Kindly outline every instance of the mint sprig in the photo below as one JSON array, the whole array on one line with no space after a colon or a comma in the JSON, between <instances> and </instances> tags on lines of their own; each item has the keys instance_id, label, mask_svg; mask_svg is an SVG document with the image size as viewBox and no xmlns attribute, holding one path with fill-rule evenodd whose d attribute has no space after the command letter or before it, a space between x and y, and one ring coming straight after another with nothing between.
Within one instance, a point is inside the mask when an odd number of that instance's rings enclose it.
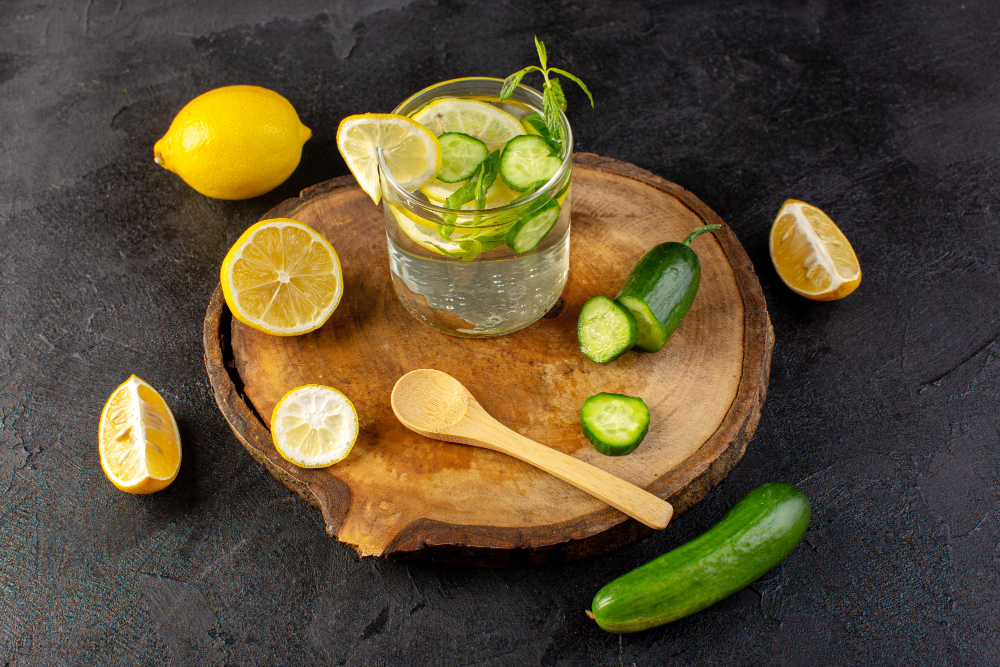
<instances>
[{"instance_id":1,"label":"mint sprig","mask_svg":"<svg viewBox=\"0 0 1000 667\"><path fill-rule=\"evenodd\" d=\"M535 43L541 66L530 66L512 74L505 79L500 95L501 101L510 97L518 86L525 75L531 72L536 71L542 74L544 79L543 94L543 110L545 123L555 141L562 142L562 129L559 120L559 112L567 109L566 99L559 80L554 74L562 75L579 85L588 97L593 108L594 100L586 85L577 77L564 70L547 66L547 53L544 44L535 36Z\"/></svg>"}]
</instances>

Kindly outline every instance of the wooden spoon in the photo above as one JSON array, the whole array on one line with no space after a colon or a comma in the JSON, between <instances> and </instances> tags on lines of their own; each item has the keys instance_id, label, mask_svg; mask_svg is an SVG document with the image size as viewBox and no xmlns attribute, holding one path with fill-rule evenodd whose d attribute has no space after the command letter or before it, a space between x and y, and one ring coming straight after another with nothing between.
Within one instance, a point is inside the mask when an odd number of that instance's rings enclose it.
<instances>
[{"instance_id":1,"label":"wooden spoon","mask_svg":"<svg viewBox=\"0 0 1000 667\"><path fill-rule=\"evenodd\" d=\"M420 369L408 373L398 380L391 394L391 407L404 426L427 437L481 447L504 453L526 462L575 486L654 529L664 529L667 525L674 511L669 503L615 476L563 453L528 439L504 426L487 413L471 394L458 380L443 372L431 369Z\"/></svg>"}]
</instances>

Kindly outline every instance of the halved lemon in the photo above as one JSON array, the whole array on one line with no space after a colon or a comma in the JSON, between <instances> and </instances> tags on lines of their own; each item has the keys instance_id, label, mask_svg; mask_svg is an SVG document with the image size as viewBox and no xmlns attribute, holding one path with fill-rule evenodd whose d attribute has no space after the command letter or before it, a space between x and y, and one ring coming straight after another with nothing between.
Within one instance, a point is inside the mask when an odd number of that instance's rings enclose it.
<instances>
[{"instance_id":1,"label":"halved lemon","mask_svg":"<svg viewBox=\"0 0 1000 667\"><path fill-rule=\"evenodd\" d=\"M440 170L442 161L440 145L435 134L419 123L407 117L393 114L361 114L343 118L337 130L337 147L362 189L378 204L381 198L381 186L379 176L378 149L382 149L388 169L393 177L404 190L411 191L422 186L436 176Z\"/></svg>"},{"instance_id":2,"label":"halved lemon","mask_svg":"<svg viewBox=\"0 0 1000 667\"><path fill-rule=\"evenodd\" d=\"M330 387L314 384L310 384L293 389L285 394L275 407L271 420L271 429L274 445L281 456L295 465L305 468L317 468L329 466L344 459L353 447L359 431L357 414L351 402L340 392Z\"/></svg>"},{"instance_id":3,"label":"halved lemon","mask_svg":"<svg viewBox=\"0 0 1000 667\"><path fill-rule=\"evenodd\" d=\"M274 335L297 335L317 329L325 323L339 303L343 292L342 271L338 256L329 242L309 226L294 220L279 218L259 222L252 226L239 238L226 255L221 268L221 284L226 302L233 315L247 326Z\"/></svg>"},{"instance_id":4,"label":"halved lemon","mask_svg":"<svg viewBox=\"0 0 1000 667\"><path fill-rule=\"evenodd\" d=\"M769 240L769 248L771 259L779 276L791 290L802 296L813 300L826 301L843 298L855 290L861 281L861 270L856 256L848 239L823 211L807 203L790 199L783 204L771 228Z\"/></svg>"},{"instance_id":5,"label":"halved lemon","mask_svg":"<svg viewBox=\"0 0 1000 667\"><path fill-rule=\"evenodd\" d=\"M135 494L146 494L158 491L169 485L177 476L181 460L181 448L180 437L176 422L166 402L149 384L133 374L112 393L105 404L100 418L99 435L99 451L101 466L109 480L120 490Z\"/></svg>"},{"instance_id":6,"label":"halved lemon","mask_svg":"<svg viewBox=\"0 0 1000 667\"><path fill-rule=\"evenodd\" d=\"M491 152L501 147L513 137L526 133L520 121L511 114L486 102L474 100L454 98L441 98L430 103L413 114L412 119L428 128L436 135L448 132L460 132L474 137L484 142Z\"/></svg>"}]
</instances>

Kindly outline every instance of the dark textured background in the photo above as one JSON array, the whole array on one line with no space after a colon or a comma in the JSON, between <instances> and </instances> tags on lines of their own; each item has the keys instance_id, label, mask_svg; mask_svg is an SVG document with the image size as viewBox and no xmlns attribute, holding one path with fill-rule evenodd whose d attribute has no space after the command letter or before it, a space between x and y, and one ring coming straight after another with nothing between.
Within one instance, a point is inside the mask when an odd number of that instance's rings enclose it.
<instances>
[{"instance_id":1,"label":"dark textured background","mask_svg":"<svg viewBox=\"0 0 1000 667\"><path fill-rule=\"evenodd\" d=\"M1000 664L998 329L998 152L1000 148L1000 6L991 0L750 3L730 0L647 3L391 0L373 2L80 0L58 3L0 2L0 606L0 665L257 665L284 664L414 665L883 665ZM635 163L692 190L733 227L758 271L776 332L770 391L756 436L739 466L708 498L665 531L619 552L568 565L499 571L366 560L325 536L319 513L279 484L240 447L214 404L202 362L201 325L222 256L242 231L267 209L312 183L348 173L335 147L336 124L347 114L388 110L413 91L443 79L471 75L503 76L533 61L532 33L547 41L552 61L586 80L598 101L596 111L567 86L577 148ZM813 519L805 540L781 565L746 590L696 616L652 631L620 637L604 633L582 614L600 585L705 530L750 489L770 479L794 482L813 499ZM292 179L265 197L238 203L208 200L153 163L151 147L186 101L211 88L239 83L270 87L290 99L314 134ZM96 455L97 421L106 396L132 372L153 383L172 404L184 441L184 465L172 487L148 498L123 495L106 482ZM842 302L816 304L794 296L779 281L767 257L766 233L779 205L791 196L823 207L852 240L865 272L859 290Z\"/></svg>"}]
</instances>

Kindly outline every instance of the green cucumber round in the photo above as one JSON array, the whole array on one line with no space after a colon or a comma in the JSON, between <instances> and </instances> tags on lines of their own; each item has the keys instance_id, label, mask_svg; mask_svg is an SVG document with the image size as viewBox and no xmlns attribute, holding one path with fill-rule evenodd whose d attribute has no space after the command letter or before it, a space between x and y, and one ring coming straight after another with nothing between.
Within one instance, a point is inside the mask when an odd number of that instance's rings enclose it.
<instances>
[{"instance_id":1,"label":"green cucumber round","mask_svg":"<svg viewBox=\"0 0 1000 667\"><path fill-rule=\"evenodd\" d=\"M561 158L554 154L553 148L542 136L534 134L526 134L513 137L508 141L500 157L500 175L510 188L522 192L539 182L546 182L555 175L562 163Z\"/></svg>"},{"instance_id":2,"label":"green cucumber round","mask_svg":"<svg viewBox=\"0 0 1000 667\"><path fill-rule=\"evenodd\" d=\"M618 394L602 392L587 398L582 407L580 420L583 433L600 453L611 456L617 456L629 454L637 448L648 432L650 419L649 409L641 398Z\"/></svg>"},{"instance_id":3,"label":"green cucumber round","mask_svg":"<svg viewBox=\"0 0 1000 667\"><path fill-rule=\"evenodd\" d=\"M607 584L594 597L590 614L602 629L615 633L636 632L671 622L706 608L746 587L783 560L801 540L809 523L810 505L808 498L792 484L771 481L750 492L715 525L702 535Z\"/></svg>"},{"instance_id":4,"label":"green cucumber round","mask_svg":"<svg viewBox=\"0 0 1000 667\"><path fill-rule=\"evenodd\" d=\"M560 204L553 199L535 211L522 217L512 226L507 235L507 244L515 253L522 254L537 247L543 239L558 221L561 210Z\"/></svg>"},{"instance_id":5,"label":"green cucumber round","mask_svg":"<svg viewBox=\"0 0 1000 667\"><path fill-rule=\"evenodd\" d=\"M610 362L626 352L634 346L638 335L638 328L636 319L629 310L606 296L598 295L587 300L581 308L578 324L578 340L582 353L593 361L600 363Z\"/></svg>"},{"instance_id":6,"label":"green cucumber round","mask_svg":"<svg viewBox=\"0 0 1000 667\"><path fill-rule=\"evenodd\" d=\"M438 139L441 147L442 159L442 165L436 177L441 181L447 183L453 183L469 179L489 155L489 150L484 142L472 136L458 132L450 132L439 135Z\"/></svg>"},{"instance_id":7,"label":"green cucumber round","mask_svg":"<svg viewBox=\"0 0 1000 667\"><path fill-rule=\"evenodd\" d=\"M636 348L649 352L659 351L679 325L687 313L696 295L700 283L701 269L697 255L687 246L700 234L718 229L719 225L709 225L695 229L682 243L670 242L659 244L647 252L633 267L615 299L636 316L639 331Z\"/></svg>"}]
</instances>

